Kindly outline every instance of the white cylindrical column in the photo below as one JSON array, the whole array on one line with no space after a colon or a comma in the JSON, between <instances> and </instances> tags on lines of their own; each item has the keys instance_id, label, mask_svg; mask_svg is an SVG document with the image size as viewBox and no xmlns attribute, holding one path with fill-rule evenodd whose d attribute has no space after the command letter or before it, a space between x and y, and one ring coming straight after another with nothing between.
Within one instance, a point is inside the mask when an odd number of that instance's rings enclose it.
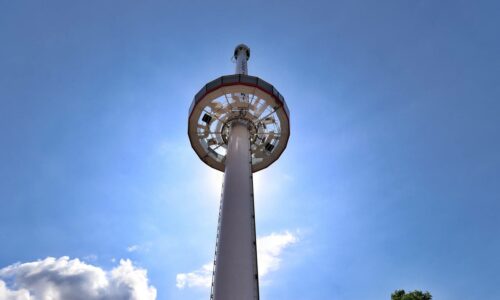
<instances>
[{"instance_id":1,"label":"white cylindrical column","mask_svg":"<svg viewBox=\"0 0 500 300\"><path fill-rule=\"evenodd\" d=\"M234 54L234 58L236 63L235 72L237 74L241 74L248 75L248 69L247 62L249 58L250 50L247 45L241 44L236 47Z\"/></svg>"},{"instance_id":2,"label":"white cylindrical column","mask_svg":"<svg viewBox=\"0 0 500 300\"><path fill-rule=\"evenodd\" d=\"M253 187L251 163L250 134L245 121L233 121L229 137L225 166L225 171L219 226L215 265L215 273L213 285L213 300L254 300L259 299L256 248L255 222L253 196Z\"/></svg>"}]
</instances>

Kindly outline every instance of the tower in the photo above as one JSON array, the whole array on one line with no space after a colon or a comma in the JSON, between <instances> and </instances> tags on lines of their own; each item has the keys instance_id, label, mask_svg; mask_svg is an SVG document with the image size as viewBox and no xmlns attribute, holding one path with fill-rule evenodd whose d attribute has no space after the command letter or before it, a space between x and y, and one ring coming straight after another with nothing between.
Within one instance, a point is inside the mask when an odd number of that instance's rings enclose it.
<instances>
[{"instance_id":1,"label":"tower","mask_svg":"<svg viewBox=\"0 0 500 300\"><path fill-rule=\"evenodd\" d=\"M253 173L266 168L279 158L286 147L290 135L289 112L283 96L269 83L257 77L248 75L247 63L250 57L250 49L242 43L234 49L234 58L236 65L236 74L223 76L208 83L196 94L189 110L188 133L191 145L201 160L211 167L224 172L224 180L221 197L214 264L214 272L211 295L212 300L252 300L259 299L259 292L253 184Z\"/></svg>"}]
</instances>

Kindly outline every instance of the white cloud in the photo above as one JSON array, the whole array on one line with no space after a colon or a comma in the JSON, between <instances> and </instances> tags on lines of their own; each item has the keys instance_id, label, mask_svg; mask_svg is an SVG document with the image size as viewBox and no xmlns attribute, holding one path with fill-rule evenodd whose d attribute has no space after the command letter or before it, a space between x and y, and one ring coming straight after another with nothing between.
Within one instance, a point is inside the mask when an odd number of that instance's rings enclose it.
<instances>
[{"instance_id":1,"label":"white cloud","mask_svg":"<svg viewBox=\"0 0 500 300\"><path fill-rule=\"evenodd\" d=\"M98 259L97 255L93 254L89 254L91 255L88 255L82 258L83 260L88 262L95 261Z\"/></svg>"},{"instance_id":2,"label":"white cloud","mask_svg":"<svg viewBox=\"0 0 500 300\"><path fill-rule=\"evenodd\" d=\"M4 281L0 280L0 300L29 300L33 299L30 296L29 291L25 289L15 290L10 290L6 285Z\"/></svg>"},{"instance_id":3,"label":"white cloud","mask_svg":"<svg viewBox=\"0 0 500 300\"><path fill-rule=\"evenodd\" d=\"M176 279L176 286L181 289L185 287L210 287L212 279L213 263L211 262L204 265L199 269L189 273L183 273L177 274Z\"/></svg>"},{"instance_id":4,"label":"white cloud","mask_svg":"<svg viewBox=\"0 0 500 300\"><path fill-rule=\"evenodd\" d=\"M149 251L151 247L151 243L147 243L139 245L140 244L134 244L127 247L127 251L130 252L147 252Z\"/></svg>"},{"instance_id":5,"label":"white cloud","mask_svg":"<svg viewBox=\"0 0 500 300\"><path fill-rule=\"evenodd\" d=\"M119 265L110 271L106 271L98 267L88 264L77 259L47 257L46 259L25 263L19 263L0 269L0 300L64 300L68 299L75 300L122 300L126 299L135 300L151 300L156 299L156 289L148 284L147 272L143 269L135 267L130 260L120 260Z\"/></svg>"},{"instance_id":6,"label":"white cloud","mask_svg":"<svg viewBox=\"0 0 500 300\"><path fill-rule=\"evenodd\" d=\"M128 247L127 246L127 251L130 252L134 252L138 250L139 250L139 245L132 245Z\"/></svg>"},{"instance_id":7,"label":"white cloud","mask_svg":"<svg viewBox=\"0 0 500 300\"><path fill-rule=\"evenodd\" d=\"M298 241L297 236L287 231L282 233L273 233L269 235L260 237L257 240L259 277L261 278L271 272L279 269L281 261L281 254L285 248ZM187 273L179 273L176 277L176 286L181 289L187 287L203 287L207 288L211 286L212 279L213 263L210 262L205 264L197 270Z\"/></svg>"},{"instance_id":8,"label":"white cloud","mask_svg":"<svg viewBox=\"0 0 500 300\"><path fill-rule=\"evenodd\" d=\"M258 238L258 268L260 276L264 276L270 272L278 270L280 266L281 260L281 255L283 250L288 246L298 241L297 237L288 231L280 234L274 233L269 235Z\"/></svg>"}]
</instances>

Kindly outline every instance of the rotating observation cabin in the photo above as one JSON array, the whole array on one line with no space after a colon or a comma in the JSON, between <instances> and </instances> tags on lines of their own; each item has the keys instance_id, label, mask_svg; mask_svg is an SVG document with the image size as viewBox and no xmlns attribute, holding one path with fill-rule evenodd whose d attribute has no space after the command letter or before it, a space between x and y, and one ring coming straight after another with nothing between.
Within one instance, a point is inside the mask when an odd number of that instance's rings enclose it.
<instances>
[{"instance_id":1,"label":"rotating observation cabin","mask_svg":"<svg viewBox=\"0 0 500 300\"><path fill-rule=\"evenodd\" d=\"M191 145L201 160L211 167L224 172L224 181L219 214L211 298L215 300L252 300L259 299L259 293L253 185L252 173L266 168L280 157L287 145L290 133L289 112L284 98L273 85L257 77L248 75L247 62L250 57L250 49L242 43L234 49L234 58L236 65L236 74L223 76L208 83L196 94L189 110L188 133Z\"/></svg>"}]
</instances>

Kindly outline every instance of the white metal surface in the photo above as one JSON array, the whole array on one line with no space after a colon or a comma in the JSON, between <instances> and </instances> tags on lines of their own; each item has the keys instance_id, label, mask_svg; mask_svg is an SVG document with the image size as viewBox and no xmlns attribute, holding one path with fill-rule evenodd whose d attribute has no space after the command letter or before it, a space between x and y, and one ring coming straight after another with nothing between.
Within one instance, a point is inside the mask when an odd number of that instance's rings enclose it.
<instances>
[{"instance_id":1,"label":"white metal surface","mask_svg":"<svg viewBox=\"0 0 500 300\"><path fill-rule=\"evenodd\" d=\"M248 73L248 67L247 62L249 58L250 49L246 45L242 44L241 44L236 47L235 52L236 70L236 74L243 74L247 75Z\"/></svg>"},{"instance_id":2,"label":"white metal surface","mask_svg":"<svg viewBox=\"0 0 500 300\"><path fill-rule=\"evenodd\" d=\"M233 121L230 130L223 189L215 265L215 271L213 295L215 300L253 300L258 299L258 279L256 251L256 244L252 178L250 138L247 122Z\"/></svg>"}]
</instances>

